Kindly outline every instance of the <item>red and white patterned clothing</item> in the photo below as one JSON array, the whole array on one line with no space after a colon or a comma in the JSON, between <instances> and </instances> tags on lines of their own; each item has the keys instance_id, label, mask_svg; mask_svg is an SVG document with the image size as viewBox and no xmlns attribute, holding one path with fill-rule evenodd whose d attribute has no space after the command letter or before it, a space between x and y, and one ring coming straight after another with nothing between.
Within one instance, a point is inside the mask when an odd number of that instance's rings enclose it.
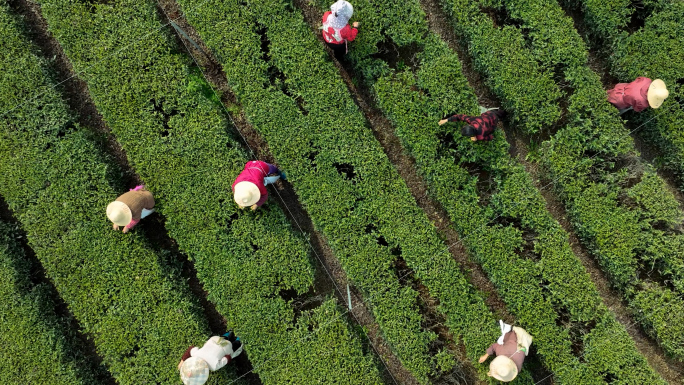
<instances>
[{"instance_id":1,"label":"red and white patterned clothing","mask_svg":"<svg viewBox=\"0 0 684 385\"><path fill-rule=\"evenodd\" d=\"M331 44L342 44L346 42L352 42L356 37L359 29L350 27L349 24L345 25L342 29L335 29L327 20L332 13L333 12L329 11L324 14L322 19L323 23L322 33L325 41Z\"/></svg>"}]
</instances>

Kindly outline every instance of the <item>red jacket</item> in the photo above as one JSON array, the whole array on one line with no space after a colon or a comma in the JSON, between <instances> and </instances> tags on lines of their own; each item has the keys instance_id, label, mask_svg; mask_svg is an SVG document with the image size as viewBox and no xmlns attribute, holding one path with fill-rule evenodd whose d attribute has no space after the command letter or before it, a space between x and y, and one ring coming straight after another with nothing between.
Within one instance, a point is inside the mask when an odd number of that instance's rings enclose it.
<instances>
[{"instance_id":1,"label":"red jacket","mask_svg":"<svg viewBox=\"0 0 684 385\"><path fill-rule=\"evenodd\" d=\"M245 181L253 183L258 187L260 194L260 198L255 205L260 206L262 205L267 201L268 193L264 183L264 177L270 174L279 172L278 167L262 161L251 161L246 163L245 167L239 175L232 185L232 189L234 192L235 185L240 182Z\"/></svg>"},{"instance_id":2,"label":"red jacket","mask_svg":"<svg viewBox=\"0 0 684 385\"><path fill-rule=\"evenodd\" d=\"M358 33L358 29L350 27L348 23L345 27L340 30L338 36L342 39L338 41L335 37L336 32L334 28L330 27L322 30L323 37L326 42L332 44L342 44L346 41L350 42L354 40ZM324 25L328 17L333 13L330 11L324 13L322 20Z\"/></svg>"},{"instance_id":3,"label":"red jacket","mask_svg":"<svg viewBox=\"0 0 684 385\"><path fill-rule=\"evenodd\" d=\"M632 107L635 112L639 112L649 107L647 96L648 90L652 80L645 77L639 77L630 83L617 83L613 89L607 91L608 100L619 109L622 109Z\"/></svg>"}]
</instances>

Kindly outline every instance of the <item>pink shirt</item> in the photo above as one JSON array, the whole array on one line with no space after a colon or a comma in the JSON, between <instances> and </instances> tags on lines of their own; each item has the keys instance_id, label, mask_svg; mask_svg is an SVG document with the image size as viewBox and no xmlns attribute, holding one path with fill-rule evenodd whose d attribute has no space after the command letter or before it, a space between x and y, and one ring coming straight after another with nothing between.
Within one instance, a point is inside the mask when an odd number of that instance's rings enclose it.
<instances>
[{"instance_id":1,"label":"pink shirt","mask_svg":"<svg viewBox=\"0 0 684 385\"><path fill-rule=\"evenodd\" d=\"M259 206L263 205L267 200L268 194L267 190L264 184L264 179L268 174L278 172L277 167L262 161L251 161L246 163L245 167L239 175L232 185L232 189L234 192L235 185L240 182L245 181L251 182L258 187L260 194L260 198L255 205Z\"/></svg>"},{"instance_id":2,"label":"pink shirt","mask_svg":"<svg viewBox=\"0 0 684 385\"><path fill-rule=\"evenodd\" d=\"M617 83L613 89L607 91L608 98L609 102L616 106L618 109L622 109L632 107L635 112L639 112L649 107L647 96L648 90L652 80L645 77L639 77L630 83Z\"/></svg>"}]
</instances>

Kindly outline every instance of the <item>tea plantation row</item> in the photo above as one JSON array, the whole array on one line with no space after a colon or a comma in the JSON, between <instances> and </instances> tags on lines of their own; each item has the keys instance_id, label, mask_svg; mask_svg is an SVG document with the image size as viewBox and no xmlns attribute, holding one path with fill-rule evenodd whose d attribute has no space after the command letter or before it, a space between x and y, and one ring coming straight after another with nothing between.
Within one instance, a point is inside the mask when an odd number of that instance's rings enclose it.
<instances>
[{"instance_id":1,"label":"tea plantation row","mask_svg":"<svg viewBox=\"0 0 684 385\"><path fill-rule=\"evenodd\" d=\"M510 17L529 33L529 44L535 50L545 50L548 54L539 56L539 64L544 68L562 70L564 80L570 89L567 123L544 146L542 162L548 170L578 232L597 258L615 287L621 291L643 325L669 353L682 358L682 313L671 310L684 308L680 297L681 273L675 266L682 266L682 237L673 231L683 216L675 199L652 169L634 157L634 145L615 108L607 102L600 78L587 67L587 48L574 28L572 22L555 1L510 2L505 0L498 3L498 7L505 7ZM655 262L660 266L665 278L640 279L638 274L647 273ZM454 6L449 8L455 16L475 17L459 13L464 4L455 0L443 0ZM661 284L665 280L673 280L676 292Z\"/></svg>"},{"instance_id":2,"label":"tea plantation row","mask_svg":"<svg viewBox=\"0 0 684 385\"><path fill-rule=\"evenodd\" d=\"M110 167L82 129L76 125L64 102L46 76L46 64L35 55L14 19L8 12L7 1L0 4L0 60L3 70L0 79L0 110L5 112L0 121L0 192L27 234L28 242L59 294L79 323L84 334L91 336L99 354L115 379L121 384L176 383L178 355L191 343L200 344L209 332L207 322L177 270L160 254L150 249L139 235L114 233L102 210L117 193L112 186L116 170ZM9 373L18 373L9 383L20 383L27 378L18 361L10 360ZM68 366L63 366L66 383L91 382L88 376L73 378L78 372L71 374ZM226 371L214 380L230 380L230 373ZM42 335L36 336L36 344L51 333L47 328ZM48 345L40 347L42 356L47 354ZM3 274L12 274L9 265Z\"/></svg>"},{"instance_id":3,"label":"tea plantation row","mask_svg":"<svg viewBox=\"0 0 684 385\"><path fill-rule=\"evenodd\" d=\"M496 322L481 298L466 281L445 245L439 239L433 226L417 207L406 186L390 163L355 105L340 76L299 12L291 10L287 3L278 0L248 1L242 7L238 1L198 1L180 0L186 16L218 58L250 122L265 138L272 152L287 171L292 184L316 226L327 238L349 277L360 288L384 335L406 368L422 381L438 373L429 355L431 343L435 336L421 327L422 318L416 305L416 291L399 283L393 266L398 258L404 259L415 276L439 302L439 310L445 315L451 332L463 338L470 358L474 360L497 335Z\"/></svg>"},{"instance_id":4,"label":"tea plantation row","mask_svg":"<svg viewBox=\"0 0 684 385\"><path fill-rule=\"evenodd\" d=\"M350 54L356 72L366 75L363 80L372 87L379 105L395 125L397 134L416 161L419 169L430 185L432 194L447 211L462 239L474 257L483 267L520 323L535 335L538 352L560 383L602 383L603 371L626 381L658 381L656 376L636 349L626 332L605 307L588 275L569 247L567 235L546 210L544 200L523 167L510 158L506 141L498 134L495 141L487 144L473 144L452 128L435 124L446 111L477 114L477 99L461 73L459 60L436 35L427 32L425 17L417 1L399 3L391 0L371 3L357 0L360 20L369 20ZM389 44L414 47L417 56L403 59L412 63L408 70L392 69L390 60L377 59L377 47ZM489 192L478 190L477 177L471 176L464 166L473 164L490 172L496 184L496 191L488 198ZM607 347L618 342L621 346L621 357L607 353ZM573 356L571 345L584 343L580 358ZM388 9L396 9L397 15L373 17ZM532 249L526 256L519 252L526 240ZM556 326L559 317L569 319L566 329ZM580 330L587 334L582 342L577 334ZM320 2L322 12L326 3Z\"/></svg>"},{"instance_id":5,"label":"tea plantation row","mask_svg":"<svg viewBox=\"0 0 684 385\"><path fill-rule=\"evenodd\" d=\"M87 84L95 104L127 155L129 162L155 195L158 211L165 216L169 234L194 261L198 276L211 301L244 342L249 358L264 384L289 383L317 383L319 378L327 378L334 382L366 384L380 383L379 374L371 358L364 355L359 341L350 329L333 300L326 301L319 307L296 316L294 306L279 295L282 290L293 290L301 295L308 292L313 283L313 268L303 238L294 234L281 210L274 204L256 212L240 211L233 202L230 185L248 159L220 108L202 95L191 82L191 59L178 52L156 14L155 3L124 0L95 5L46 0L42 2L42 11L52 31L76 70ZM177 360L184 349L175 351Z\"/></svg>"},{"instance_id":6,"label":"tea plantation row","mask_svg":"<svg viewBox=\"0 0 684 385\"><path fill-rule=\"evenodd\" d=\"M18 240L22 235L14 226L5 222L0 222L0 295L3 299L0 305L0 342L3 347L0 357L3 363L3 369L0 373L0 381L5 384L71 384L86 385L106 381L106 370L97 366L92 359L85 354L84 346L79 343L74 330L69 329L69 322L66 316L55 314L54 290L46 283L32 281L36 272L35 267L26 256Z\"/></svg>"},{"instance_id":7,"label":"tea plantation row","mask_svg":"<svg viewBox=\"0 0 684 385\"><path fill-rule=\"evenodd\" d=\"M638 9L629 2L615 1L604 2L566 2L568 7L581 8L593 44L606 53L605 57L609 59L611 73L621 82L629 82L640 76L663 79L671 95L659 109L646 111L630 118L634 120L635 125L645 124L644 128L640 130L643 137L660 148L664 154L660 160L668 170L674 172L682 190L684 190L684 111L684 44L681 39L684 32L684 3L675 0L647 1ZM643 27L630 34L627 27L635 20L643 22Z\"/></svg>"}]
</instances>

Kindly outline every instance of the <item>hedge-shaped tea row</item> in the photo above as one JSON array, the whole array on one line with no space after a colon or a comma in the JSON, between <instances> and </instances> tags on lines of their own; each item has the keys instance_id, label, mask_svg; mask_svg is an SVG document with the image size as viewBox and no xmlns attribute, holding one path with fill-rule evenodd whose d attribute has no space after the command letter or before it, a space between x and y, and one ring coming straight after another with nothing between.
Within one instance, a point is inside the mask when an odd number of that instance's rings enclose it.
<instances>
[{"instance_id":1,"label":"hedge-shaped tea row","mask_svg":"<svg viewBox=\"0 0 684 385\"><path fill-rule=\"evenodd\" d=\"M510 158L506 141L498 135L495 141L486 145L474 144L446 126L440 127L435 123L442 117L442 110L477 113L475 96L461 73L457 56L432 34L427 39L402 42L420 47L414 75L411 70L363 79L372 84L380 106L392 121L403 144L415 159L420 171L430 183L431 193L446 209L465 243L496 285L503 298L521 323L537 337L539 352L561 383L583 383L600 382L602 376L595 368L608 366L608 371L627 381L649 381L656 378L623 329L601 303L600 297L581 263L572 253L566 234L546 210L544 200L523 167ZM625 338L625 354L620 360L604 355L592 355L585 365L581 365L570 349L570 339L563 329L556 326L559 313L570 320L574 328L593 321L599 326L589 332L593 340L604 343L612 341L601 337L607 330L618 330ZM470 177L467 171L457 164L477 163L490 172L497 185L497 191L488 199L494 204L478 206L477 177ZM352 48L361 52L369 52L379 43L372 39L385 24L364 24L364 31L371 37L356 43ZM366 9L366 14L399 7L396 2L372 3L357 0L357 9ZM532 261L518 255L516 249L523 247L522 231L531 231L534 235L527 242L533 242ZM514 226L488 225L491 220L499 216L519 224ZM359 58L358 53L354 59L357 73L370 73L362 68L371 58ZM404 21L400 26L408 30L420 29L421 25ZM411 2L402 2L404 12ZM622 370L625 365L635 370Z\"/></svg>"},{"instance_id":2,"label":"hedge-shaped tea row","mask_svg":"<svg viewBox=\"0 0 684 385\"><path fill-rule=\"evenodd\" d=\"M563 64L564 78L573 91L569 101L569 125L561 130L550 143L558 151L568 154L574 151L575 163L567 164L568 159L543 159L553 174L556 186L560 189L578 232L589 245L614 285L620 289L647 329L669 353L679 356L684 352L680 345L684 340L677 331L684 331L684 315L672 314L667 317L672 325L665 325L655 302L631 301L641 288L646 291L669 291L664 288L656 289L654 282L647 285L638 277L652 268L654 260L665 266L660 272L671 274L675 287L681 287L680 273L674 271L683 264L681 251L682 237L672 232L672 226L683 218L676 200L665 187L665 183L647 166L615 166L618 160L627 165L626 157L633 148L633 143L615 110L606 100L599 77L586 66L586 46L556 2L540 0L518 2L503 0L508 12L530 32L532 46L549 51L548 59L540 65L548 67ZM660 231L655 227L664 222L668 232ZM601 157L587 157L587 152L597 152ZM582 130L580 143L571 143ZM639 182L629 189L630 183Z\"/></svg>"},{"instance_id":3,"label":"hedge-shaped tea row","mask_svg":"<svg viewBox=\"0 0 684 385\"><path fill-rule=\"evenodd\" d=\"M360 288L384 335L406 368L422 381L435 371L428 355L429 346L435 335L421 328L422 318L416 306L416 291L400 285L393 265L399 256L405 260L417 278L440 303L439 309L447 316L447 324L455 335L463 335L471 358L482 352L496 335L496 323L481 298L466 281L448 251L423 213L417 207L406 186L390 163L365 123L336 70L299 12L294 12L282 1L248 1L244 7L237 1L195 1L181 0L180 5L188 9L186 16L218 58L251 123L266 139L272 152L288 172L288 176L317 228L324 234L349 277Z\"/></svg>"},{"instance_id":4,"label":"hedge-shaped tea row","mask_svg":"<svg viewBox=\"0 0 684 385\"><path fill-rule=\"evenodd\" d=\"M572 9L580 9L584 14L584 19L588 27L588 31L594 38L601 39L609 39L613 36L620 34L627 35L627 30L632 22L642 21L648 18L651 13L660 9L671 3L679 1L677 0L643 0L638 3L628 0L610 0L606 1L598 0L582 0L578 1L570 0L559 0L566 6Z\"/></svg>"},{"instance_id":5,"label":"hedge-shaped tea row","mask_svg":"<svg viewBox=\"0 0 684 385\"><path fill-rule=\"evenodd\" d=\"M609 37L616 40L611 44L610 64L612 73L622 82L629 82L639 76L664 79L671 95L658 110L650 109L634 117L636 125L648 122L642 133L646 139L660 147L663 152L661 161L665 167L675 173L680 185L680 190L684 191L684 118L684 46L682 39L684 32L684 3L680 1L673 1L660 10L654 12L646 19L644 27L632 34L615 34Z\"/></svg>"},{"instance_id":6,"label":"hedge-shaped tea row","mask_svg":"<svg viewBox=\"0 0 684 385\"><path fill-rule=\"evenodd\" d=\"M512 121L527 133L534 133L557 122L562 114L558 102L565 95L553 81L553 70L542 69L535 60L535 56L541 53L537 51L531 51L519 30L513 26L505 26L498 28L487 15L480 12L481 4L477 1L443 0L441 2L454 27L468 43L471 56L477 70L486 75L485 81L492 91L501 99L503 108L512 113ZM395 17L400 17L398 12Z\"/></svg>"},{"instance_id":7,"label":"hedge-shaped tea row","mask_svg":"<svg viewBox=\"0 0 684 385\"><path fill-rule=\"evenodd\" d=\"M175 269L164 262L164 257L148 248L138 235L113 232L104 214L104 208L117 193L109 184L113 173L81 129L74 124L65 104L47 79L44 63L30 51L31 47L7 12L6 2L2 2L0 9L0 60L3 70L0 80L0 110L4 112L0 122L0 192L26 232L28 241L52 282L87 335L93 339L98 352L114 377L120 384L139 384L144 383L175 384L179 380L176 368L179 356L189 343L200 344L209 332L206 320ZM227 372L216 379L229 380Z\"/></svg>"},{"instance_id":8,"label":"hedge-shaped tea row","mask_svg":"<svg viewBox=\"0 0 684 385\"><path fill-rule=\"evenodd\" d=\"M252 364L264 383L281 383L287 378L302 378L303 383L317 383L321 377L336 382L365 384L381 382L370 358L364 356L359 342L331 303L316 312L335 316L335 322L314 330L315 318L302 317L296 324L295 309L278 293L291 289L300 294L307 292L313 283L313 269L304 240L294 234L281 210L276 205L269 205L255 213L239 210L233 202L230 185L248 159L231 132L220 107L203 98L189 81L191 58L176 52L156 15L154 2L121 0L93 6L77 3L66 5L60 1L43 1L43 11L51 28L77 71L83 70L82 78L87 82L94 102L125 151L132 165L155 194L158 210L166 216L169 233L195 262L198 276L216 307L245 343ZM123 54L110 58L109 53L128 45L132 40L137 42L128 46ZM306 368L319 376L307 377L303 369L294 374L292 368ZM112 24L112 20L126 20L121 24Z\"/></svg>"},{"instance_id":9,"label":"hedge-shaped tea row","mask_svg":"<svg viewBox=\"0 0 684 385\"><path fill-rule=\"evenodd\" d=\"M633 117L636 125L646 124L638 133L649 141L659 146L664 154L661 160L666 168L672 170L680 181L684 181L684 105L684 87L682 86L684 77L684 46L681 42L681 37L684 32L684 3L663 1L660 8L652 13L646 20L644 27L630 35L616 31L602 37L611 42L612 55L609 55L612 73L621 81L628 82L639 76L664 79L671 95L658 110L649 109ZM680 294L684 294L684 253L680 246L684 241L683 237L678 237L672 244L662 249L661 272L672 277L673 284ZM672 214L660 216L669 225L681 219L676 210Z\"/></svg>"},{"instance_id":10,"label":"hedge-shaped tea row","mask_svg":"<svg viewBox=\"0 0 684 385\"><path fill-rule=\"evenodd\" d=\"M45 282L35 284L30 281L32 266L17 240L21 236L14 226L4 222L0 222L0 306L0 343L3 347L0 356L4 366L0 374L0 381L4 384L60 384L67 385L78 384L87 385L102 381L107 371L103 368L97 368L92 359L87 357L73 330L69 330L66 318L55 313L54 292Z\"/></svg>"}]
</instances>

